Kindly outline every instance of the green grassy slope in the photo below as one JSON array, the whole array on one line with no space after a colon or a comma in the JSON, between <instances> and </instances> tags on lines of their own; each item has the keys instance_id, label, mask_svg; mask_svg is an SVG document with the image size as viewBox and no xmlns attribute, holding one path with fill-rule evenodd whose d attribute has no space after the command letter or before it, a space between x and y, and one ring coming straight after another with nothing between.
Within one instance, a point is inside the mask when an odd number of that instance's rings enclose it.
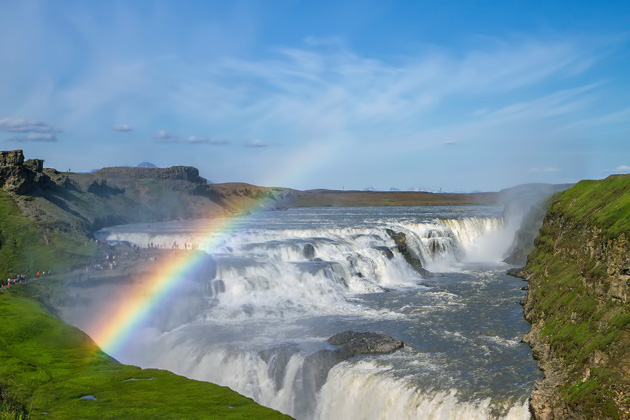
<instances>
[{"instance_id":1,"label":"green grassy slope","mask_svg":"<svg viewBox=\"0 0 630 420\"><path fill-rule=\"evenodd\" d=\"M549 358L560 362L565 377L560 383L552 406L562 407L559 412L587 418L627 418L630 414L630 305L628 301L630 253L630 176L614 176L601 181L583 181L556 197L547 215L526 268L530 284L525 306L526 315L533 325L533 330L549 349Z\"/></svg>"},{"instance_id":2,"label":"green grassy slope","mask_svg":"<svg viewBox=\"0 0 630 420\"><path fill-rule=\"evenodd\" d=\"M38 293L43 295L60 292L46 278L33 283L14 286L0 293L0 419L39 418L70 419L119 419L132 418L171 419L288 418L224 387L188 379L165 371L122 365L109 358L81 331L60 321L45 310L38 302ZM96 251L96 244L88 242L75 232L52 231L39 227L31 218L23 216L10 195L0 191L0 280L23 273L33 278L37 270L53 270L59 272L88 261ZM80 399L91 394L96 400Z\"/></svg>"},{"instance_id":3,"label":"green grassy slope","mask_svg":"<svg viewBox=\"0 0 630 420\"><path fill-rule=\"evenodd\" d=\"M580 182L560 196L560 198L551 212L562 212L577 222L587 225L594 225L603 229L608 237L615 237L623 234L630 235L630 176L616 175L601 181L584 180Z\"/></svg>"},{"instance_id":4,"label":"green grassy slope","mask_svg":"<svg viewBox=\"0 0 630 420\"><path fill-rule=\"evenodd\" d=\"M69 267L87 262L95 250L96 245L85 237L41 230L33 220L22 215L12 197L0 190L0 283L5 284L8 277L14 278L19 274L26 274L33 278L37 271L56 271L68 269Z\"/></svg>"},{"instance_id":5,"label":"green grassy slope","mask_svg":"<svg viewBox=\"0 0 630 420\"><path fill-rule=\"evenodd\" d=\"M74 419L78 418L111 419L137 418L168 419L175 418L198 419L219 418L288 418L230 390L213 384L190 380L166 371L140 368L118 364L101 351L84 333L57 320L29 297L29 285L16 287L0 295L0 312L2 316L0 327L0 375L14 398L23 403L32 418ZM94 396L96 400L80 399L89 395Z\"/></svg>"}]
</instances>

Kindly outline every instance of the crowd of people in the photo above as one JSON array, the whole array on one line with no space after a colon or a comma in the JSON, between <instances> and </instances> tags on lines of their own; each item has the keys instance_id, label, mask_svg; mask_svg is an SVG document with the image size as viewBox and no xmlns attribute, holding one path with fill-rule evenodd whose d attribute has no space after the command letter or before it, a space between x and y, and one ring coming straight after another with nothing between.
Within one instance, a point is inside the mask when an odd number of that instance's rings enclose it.
<instances>
[{"instance_id":1,"label":"crowd of people","mask_svg":"<svg viewBox=\"0 0 630 420\"><path fill-rule=\"evenodd\" d=\"M116 247L111 247L110 250L99 258L100 262L93 262L83 267L86 273L92 271L115 270L119 262L117 256L112 251L119 250L121 253L120 257L124 260L131 258L136 259L140 254L141 247L134 244L124 243L132 249L122 250ZM35 278L40 278L50 274L50 270L46 271L39 270L30 278L25 274L20 274L13 278L8 278L5 282L0 279L0 291L13 286L17 284L24 283ZM172 249L199 250L199 245L194 243L189 243L185 242L181 245L175 241L172 245ZM162 244L155 244L151 242L147 247L149 249L166 249L166 245ZM157 262L158 256L145 255L145 262ZM104 244L107 242L103 239L96 241Z\"/></svg>"},{"instance_id":2,"label":"crowd of people","mask_svg":"<svg viewBox=\"0 0 630 420\"><path fill-rule=\"evenodd\" d=\"M0 282L0 290L11 287L17 284L25 283L30 280L27 274L19 274L14 278L7 278L6 282ZM36 273L35 278L41 278L49 274L51 272L41 271L38 270Z\"/></svg>"},{"instance_id":3,"label":"crowd of people","mask_svg":"<svg viewBox=\"0 0 630 420\"><path fill-rule=\"evenodd\" d=\"M147 244L147 248L150 249L167 249L167 245L156 243L151 242ZM188 243L184 242L183 247L183 249L188 250L197 250L199 249L199 245L195 243ZM180 249L180 244L176 241L174 241L171 247L171 249Z\"/></svg>"}]
</instances>

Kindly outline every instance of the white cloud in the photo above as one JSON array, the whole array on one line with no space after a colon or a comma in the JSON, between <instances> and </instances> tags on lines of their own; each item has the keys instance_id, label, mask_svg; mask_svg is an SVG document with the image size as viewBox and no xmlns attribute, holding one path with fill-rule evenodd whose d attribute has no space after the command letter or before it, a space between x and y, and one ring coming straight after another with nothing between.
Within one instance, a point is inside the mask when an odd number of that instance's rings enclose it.
<instances>
[{"instance_id":1,"label":"white cloud","mask_svg":"<svg viewBox=\"0 0 630 420\"><path fill-rule=\"evenodd\" d=\"M4 141L8 142L57 142L58 140L55 135L56 134L50 133L29 133L22 136L17 136L9 138Z\"/></svg>"},{"instance_id":2,"label":"white cloud","mask_svg":"<svg viewBox=\"0 0 630 420\"><path fill-rule=\"evenodd\" d=\"M615 171L628 172L630 171L630 166L626 165L621 165L616 168Z\"/></svg>"},{"instance_id":3,"label":"white cloud","mask_svg":"<svg viewBox=\"0 0 630 420\"><path fill-rule=\"evenodd\" d=\"M160 130L155 136L154 138L158 140L167 140L176 139L179 137L170 134L164 130Z\"/></svg>"},{"instance_id":4,"label":"white cloud","mask_svg":"<svg viewBox=\"0 0 630 420\"><path fill-rule=\"evenodd\" d=\"M522 40L508 41L467 51L459 56L438 48L428 49L414 56L377 59L360 55L329 40L310 37L305 40L307 45L328 48L277 48L274 55L266 59L249 60L232 58L219 60L200 67L183 68L185 83L180 83L169 99L181 113L209 123L243 127L242 121L249 121L240 135L261 135L278 137L279 132L287 138L308 135L310 140L347 132L363 139L381 137L385 133L391 133L391 138L403 139L434 126L431 113L451 114L451 104L480 97L495 98L509 93L512 102L518 102L511 93L525 88L564 78L587 69L583 59L588 54L574 41ZM480 119L493 114L487 106L464 112L464 121L448 121L451 126L466 124L471 115ZM513 109L503 109L504 114L522 114L543 115L534 108L519 108L517 103ZM581 104L577 103L552 110L551 116L575 111ZM525 94L529 105L534 106L536 98ZM502 104L494 100L488 100L487 104Z\"/></svg>"},{"instance_id":5,"label":"white cloud","mask_svg":"<svg viewBox=\"0 0 630 420\"><path fill-rule=\"evenodd\" d=\"M36 120L32 120L20 118L4 118L0 120L0 130L10 132L21 132L44 133L60 133L61 131L54 128L42 122Z\"/></svg>"},{"instance_id":6,"label":"white cloud","mask_svg":"<svg viewBox=\"0 0 630 420\"><path fill-rule=\"evenodd\" d=\"M167 132L161 129L154 137L158 142L163 143L192 144L207 144L220 146L229 144L229 141L226 139L209 139L204 137L196 136L181 137Z\"/></svg>"},{"instance_id":7,"label":"white cloud","mask_svg":"<svg viewBox=\"0 0 630 420\"><path fill-rule=\"evenodd\" d=\"M120 124L113 126L113 128L114 131L123 132L128 132L132 131L132 127L130 125L126 124Z\"/></svg>"},{"instance_id":8,"label":"white cloud","mask_svg":"<svg viewBox=\"0 0 630 420\"><path fill-rule=\"evenodd\" d=\"M255 139L245 144L245 147L256 148L260 148L267 147L267 144L263 142L258 139Z\"/></svg>"}]
</instances>

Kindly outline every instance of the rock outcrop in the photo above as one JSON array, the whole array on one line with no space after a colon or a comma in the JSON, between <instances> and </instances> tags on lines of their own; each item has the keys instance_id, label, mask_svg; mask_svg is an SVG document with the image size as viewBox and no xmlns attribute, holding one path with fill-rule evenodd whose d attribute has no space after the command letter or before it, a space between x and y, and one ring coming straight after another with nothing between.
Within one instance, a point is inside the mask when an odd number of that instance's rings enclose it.
<instances>
[{"instance_id":1,"label":"rock outcrop","mask_svg":"<svg viewBox=\"0 0 630 420\"><path fill-rule=\"evenodd\" d=\"M531 410L535 419L583 419L630 418L630 177L608 177L602 181L583 181L555 198L547 214L523 274L529 282L528 291L523 303L526 317L532 324L532 329L525 339L533 348L534 355L545 374L545 379L537 384L531 398Z\"/></svg>"},{"instance_id":2,"label":"rock outcrop","mask_svg":"<svg viewBox=\"0 0 630 420\"><path fill-rule=\"evenodd\" d=\"M133 167L112 167L104 168L93 173L97 178L112 179L122 178L126 180L133 179L149 179L176 180L187 181L196 184L207 184L207 179L200 177L198 169L190 166L173 166L175 167L163 168Z\"/></svg>"},{"instance_id":3,"label":"rock outcrop","mask_svg":"<svg viewBox=\"0 0 630 420\"><path fill-rule=\"evenodd\" d=\"M303 365L302 376L303 392L313 398L306 398L304 410L314 409L316 395L326 381L330 369L337 364L354 356L386 354L392 353L404 347L404 343L400 340L381 334L372 332L360 333L352 331L346 331L331 336L327 341L336 348L321 350L306 357Z\"/></svg>"},{"instance_id":4,"label":"rock outcrop","mask_svg":"<svg viewBox=\"0 0 630 420\"><path fill-rule=\"evenodd\" d=\"M48 177L42 173L43 167L43 160L29 160L25 162L22 150L14 150L12 151L0 151L0 187L6 191L18 194L25 194L31 191L34 187L43 185L48 181Z\"/></svg>"},{"instance_id":5,"label":"rock outcrop","mask_svg":"<svg viewBox=\"0 0 630 420\"><path fill-rule=\"evenodd\" d=\"M423 267L422 262L409 251L406 241L406 235L401 232L396 232L390 229L386 229L386 233L394 240L396 247L399 253L403 256L405 260L413 269L424 277L429 277L434 275Z\"/></svg>"}]
</instances>

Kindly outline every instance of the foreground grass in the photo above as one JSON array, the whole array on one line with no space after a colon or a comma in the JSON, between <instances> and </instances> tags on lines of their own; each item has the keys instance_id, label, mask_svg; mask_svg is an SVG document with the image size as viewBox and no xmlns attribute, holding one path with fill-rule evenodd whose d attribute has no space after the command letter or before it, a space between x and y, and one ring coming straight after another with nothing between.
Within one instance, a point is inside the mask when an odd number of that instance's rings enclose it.
<instances>
[{"instance_id":1,"label":"foreground grass","mask_svg":"<svg viewBox=\"0 0 630 420\"><path fill-rule=\"evenodd\" d=\"M263 407L227 388L209 383L190 380L167 371L122 365L113 360L99 349L87 335L55 318L36 302L28 298L28 284L0 294L0 311L2 318L0 325L0 376L9 397L0 418L23 418L28 411L28 418L83 419L114 419L137 418L170 419L289 418L273 410ZM96 400L81 398L92 395Z\"/></svg>"}]
</instances>

